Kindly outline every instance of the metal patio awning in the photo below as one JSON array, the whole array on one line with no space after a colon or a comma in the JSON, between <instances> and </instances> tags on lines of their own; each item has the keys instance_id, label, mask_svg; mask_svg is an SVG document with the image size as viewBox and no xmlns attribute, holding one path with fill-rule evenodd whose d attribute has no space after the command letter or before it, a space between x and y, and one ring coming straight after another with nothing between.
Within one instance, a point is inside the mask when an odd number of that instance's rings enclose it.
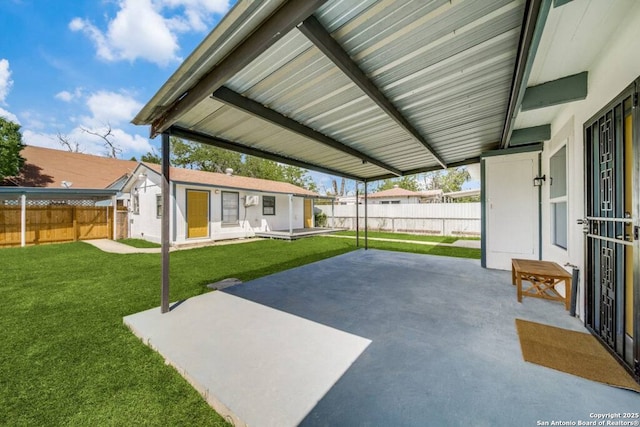
<instances>
[{"instance_id":1,"label":"metal patio awning","mask_svg":"<svg viewBox=\"0 0 640 427\"><path fill-rule=\"evenodd\" d=\"M0 187L0 200L15 200L24 195L30 200L88 200L95 201L110 200L118 194L120 190L112 189L97 189L65 188L22 187Z\"/></svg>"},{"instance_id":2,"label":"metal patio awning","mask_svg":"<svg viewBox=\"0 0 640 427\"><path fill-rule=\"evenodd\" d=\"M240 0L132 121L138 125L150 125L152 136L163 133L361 181L369 181L478 162L481 152L507 146L523 80L524 69L541 1L512 0L452 1L362 0L262 1Z\"/></svg>"}]
</instances>

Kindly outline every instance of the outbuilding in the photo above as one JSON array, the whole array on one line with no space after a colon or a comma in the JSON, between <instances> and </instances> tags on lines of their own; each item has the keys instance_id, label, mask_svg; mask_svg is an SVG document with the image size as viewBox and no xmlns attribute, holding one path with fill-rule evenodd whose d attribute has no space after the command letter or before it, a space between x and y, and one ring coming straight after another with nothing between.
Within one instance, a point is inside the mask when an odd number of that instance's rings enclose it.
<instances>
[{"instance_id":1,"label":"outbuilding","mask_svg":"<svg viewBox=\"0 0 640 427\"><path fill-rule=\"evenodd\" d=\"M280 232L290 233L302 229L314 228L313 201L319 194L289 183L234 175L232 169L224 173L218 173L171 167L170 215L172 244L186 244L220 240L246 238ZM159 165L140 163L123 186L123 192L130 194L129 218L130 236L156 242L161 242L162 203L161 184L161 169Z\"/></svg>"}]
</instances>

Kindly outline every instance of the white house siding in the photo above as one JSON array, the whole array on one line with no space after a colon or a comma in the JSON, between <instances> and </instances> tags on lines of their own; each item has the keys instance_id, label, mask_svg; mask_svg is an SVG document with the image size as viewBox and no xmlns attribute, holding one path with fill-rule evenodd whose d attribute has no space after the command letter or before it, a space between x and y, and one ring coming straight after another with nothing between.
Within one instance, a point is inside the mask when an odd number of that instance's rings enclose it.
<instances>
[{"instance_id":1,"label":"white house siding","mask_svg":"<svg viewBox=\"0 0 640 427\"><path fill-rule=\"evenodd\" d=\"M588 95L585 100L564 105L551 123L551 140L545 143L542 161L542 173L549 175L549 157L567 140L568 218L567 230L568 238L566 250L553 245L551 241L551 212L549 200L550 186L544 185L542 191L542 258L555 261L562 265L567 262L579 266L584 273L584 236L581 225L576 224L577 219L584 218L584 135L583 124L596 114L636 79L640 76L640 57L637 53L637 45L640 38L640 3L635 2L624 20L618 27L618 31L611 38L596 62L589 68L588 85ZM582 307L583 299L578 298L579 313L583 313ZM580 295L585 295L582 287ZM585 280L580 280L581 286Z\"/></svg>"},{"instance_id":2,"label":"white house siding","mask_svg":"<svg viewBox=\"0 0 640 427\"><path fill-rule=\"evenodd\" d=\"M443 235L459 235L480 236L480 203L424 204L415 203L390 205L377 204L368 206L368 219L367 223L370 230L409 232ZM351 205L315 205L328 217L328 226L332 227L354 229L356 208L355 204ZM364 228L364 205L359 205L359 226Z\"/></svg>"},{"instance_id":3,"label":"white house siding","mask_svg":"<svg viewBox=\"0 0 640 427\"><path fill-rule=\"evenodd\" d=\"M130 213L129 217L130 227L130 237L143 239L157 243L161 242L161 238L160 234L161 228L161 218L157 217L156 212L156 195L161 194L160 178L154 175L151 174L143 181L138 182L136 186L138 194L139 204L139 213L135 214L132 210L134 197L132 193L129 205Z\"/></svg>"},{"instance_id":4,"label":"white house siding","mask_svg":"<svg viewBox=\"0 0 640 427\"><path fill-rule=\"evenodd\" d=\"M176 189L176 208L175 243L183 243L201 240L220 240L253 237L257 231L289 230L289 195L283 194L270 194L230 189L215 188L207 186L187 185L177 184ZM206 191L210 193L210 204L209 208L210 221L209 234L208 238L192 239L187 238L186 209L186 189ZM222 191L239 193L239 223L235 225L222 225ZM293 213L292 222L293 228L303 228L303 199L299 197L293 197L292 203ZM276 215L263 215L262 200L263 195L276 197ZM257 205L245 207L244 204L246 196L258 196L259 200Z\"/></svg>"},{"instance_id":5,"label":"white house siding","mask_svg":"<svg viewBox=\"0 0 640 427\"><path fill-rule=\"evenodd\" d=\"M233 239L240 238L253 237L256 231L289 230L289 194L266 194L239 190L218 188L207 186L176 184L171 187L172 198L170 211L171 215L171 241L177 243L184 243L200 241ZM130 211L130 237L139 238L154 242L160 243L161 218L156 216L156 195L161 194L160 179L152 173L145 181L137 184L140 209L138 215ZM197 190L210 192L209 218L209 236L205 238L193 239L187 238L186 210L186 190ZM239 225L221 225L222 209L221 205L222 191L239 192ZM300 197L292 197L292 222L293 228L303 228L304 199ZM276 197L276 215L262 215L262 199L264 195ZM247 195L259 196L259 201L257 205L245 207L244 202Z\"/></svg>"}]
</instances>

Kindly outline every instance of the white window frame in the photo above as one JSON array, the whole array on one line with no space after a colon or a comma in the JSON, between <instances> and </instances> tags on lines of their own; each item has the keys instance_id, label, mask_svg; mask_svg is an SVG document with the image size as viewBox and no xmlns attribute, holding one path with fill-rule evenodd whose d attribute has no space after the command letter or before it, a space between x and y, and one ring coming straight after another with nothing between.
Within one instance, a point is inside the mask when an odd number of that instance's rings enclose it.
<instances>
[{"instance_id":1,"label":"white window frame","mask_svg":"<svg viewBox=\"0 0 640 427\"><path fill-rule=\"evenodd\" d=\"M157 218L161 218L162 217L163 203L162 198L162 194L156 194L156 216Z\"/></svg>"},{"instance_id":2,"label":"white window frame","mask_svg":"<svg viewBox=\"0 0 640 427\"><path fill-rule=\"evenodd\" d=\"M239 225L240 209L240 198L238 192L222 191L221 194L221 225ZM227 219L225 221L225 208L229 208L225 206L225 195L235 195L236 199L235 212L236 210L235 219L231 220Z\"/></svg>"},{"instance_id":3,"label":"white window frame","mask_svg":"<svg viewBox=\"0 0 640 427\"><path fill-rule=\"evenodd\" d=\"M274 196L264 196L262 197L263 207L263 216L275 216L276 214L276 197ZM271 200L273 202L271 206L267 206L267 204L271 204ZM268 203L264 203L268 201L270 202Z\"/></svg>"},{"instance_id":4,"label":"white window frame","mask_svg":"<svg viewBox=\"0 0 640 427\"><path fill-rule=\"evenodd\" d=\"M132 213L139 216L140 210L139 194L137 189L135 189L132 194L132 199L131 197L132 203Z\"/></svg>"},{"instance_id":5,"label":"white window frame","mask_svg":"<svg viewBox=\"0 0 640 427\"><path fill-rule=\"evenodd\" d=\"M550 238L551 244L566 251L569 245L568 226L568 190L569 184L568 161L568 140L565 140L559 148L549 156L549 188L550 228ZM564 194L556 196L552 196L553 185L552 167L551 169L552 160L563 148L565 159L564 167L565 177L565 183ZM564 203L565 211L564 223L565 235L565 245L563 246L557 239L558 225L556 211L558 207Z\"/></svg>"}]
</instances>

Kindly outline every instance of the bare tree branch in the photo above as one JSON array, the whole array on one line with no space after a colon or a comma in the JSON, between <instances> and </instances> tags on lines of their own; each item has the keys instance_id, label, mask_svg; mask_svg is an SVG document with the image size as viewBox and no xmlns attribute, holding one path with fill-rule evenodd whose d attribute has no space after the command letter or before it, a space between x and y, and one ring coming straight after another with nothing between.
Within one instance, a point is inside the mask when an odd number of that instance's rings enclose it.
<instances>
[{"instance_id":1,"label":"bare tree branch","mask_svg":"<svg viewBox=\"0 0 640 427\"><path fill-rule=\"evenodd\" d=\"M81 148L79 143L71 140L67 135L62 134L58 131L57 136L58 142L68 151L70 152L81 153L83 152Z\"/></svg>"},{"instance_id":2,"label":"bare tree branch","mask_svg":"<svg viewBox=\"0 0 640 427\"><path fill-rule=\"evenodd\" d=\"M107 156L113 158L118 158L119 154L121 154L123 150L113 141L109 138L113 138L111 125L107 124L106 130L102 132L98 132L87 129L88 128L81 127L82 131L87 133L98 137L102 139L104 145L107 150Z\"/></svg>"}]
</instances>

